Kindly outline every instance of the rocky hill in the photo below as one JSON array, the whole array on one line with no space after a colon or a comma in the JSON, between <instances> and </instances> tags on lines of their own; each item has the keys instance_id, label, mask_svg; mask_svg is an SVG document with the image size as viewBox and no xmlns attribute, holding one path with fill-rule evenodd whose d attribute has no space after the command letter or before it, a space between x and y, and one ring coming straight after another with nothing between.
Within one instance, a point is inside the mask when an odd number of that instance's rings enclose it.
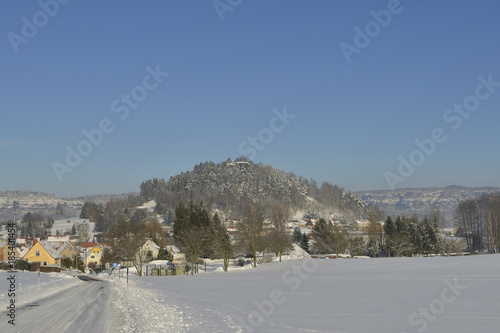
<instances>
[{"instance_id":1,"label":"rocky hill","mask_svg":"<svg viewBox=\"0 0 500 333\"><path fill-rule=\"evenodd\" d=\"M289 205L293 211L301 211L326 217L331 216L343 217L347 219L353 219L362 218L365 214L365 207L363 201L356 195L334 185L326 184L318 188L315 182L275 168L270 165L255 164L248 160L241 158L234 161L229 159L221 163L208 162L197 165L192 170L172 177L166 182L155 179L147 181L141 185L141 194L145 200L154 199L166 209L171 210L179 200L203 200L206 205L212 209L217 209L233 216L239 215L243 205L250 200L268 209L273 202Z\"/></svg>"},{"instance_id":2,"label":"rocky hill","mask_svg":"<svg viewBox=\"0 0 500 333\"><path fill-rule=\"evenodd\" d=\"M481 196L481 195L493 192L500 192L500 188L490 187L474 187L449 186L442 188L409 188L403 189L356 192L363 200L367 205L377 205L389 215L395 216L404 214L410 216L415 213L421 217L428 215L435 209L439 208L440 212L444 215L446 225L450 226L453 225L453 214L455 209L460 201Z\"/></svg>"}]
</instances>

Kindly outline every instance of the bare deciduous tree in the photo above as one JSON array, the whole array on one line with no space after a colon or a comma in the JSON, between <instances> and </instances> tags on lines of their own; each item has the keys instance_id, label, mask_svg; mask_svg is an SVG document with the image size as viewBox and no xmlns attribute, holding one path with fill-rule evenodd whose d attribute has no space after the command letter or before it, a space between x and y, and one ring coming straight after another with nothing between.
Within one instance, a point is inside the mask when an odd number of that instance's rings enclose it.
<instances>
[{"instance_id":1,"label":"bare deciduous tree","mask_svg":"<svg viewBox=\"0 0 500 333\"><path fill-rule=\"evenodd\" d=\"M247 203L243 210L243 217L242 222L237 224L238 233L241 241L247 246L251 253L253 257L253 266L256 267L257 265L257 253L262 250L263 243L264 217L262 213L251 203Z\"/></svg>"},{"instance_id":2,"label":"bare deciduous tree","mask_svg":"<svg viewBox=\"0 0 500 333\"><path fill-rule=\"evenodd\" d=\"M271 249L276 253L279 258L279 262L281 262L283 252L291 248L292 247L291 236L288 232L286 228L286 224L291 214L289 206L275 202L272 207L272 216L273 230L271 234Z\"/></svg>"}]
</instances>

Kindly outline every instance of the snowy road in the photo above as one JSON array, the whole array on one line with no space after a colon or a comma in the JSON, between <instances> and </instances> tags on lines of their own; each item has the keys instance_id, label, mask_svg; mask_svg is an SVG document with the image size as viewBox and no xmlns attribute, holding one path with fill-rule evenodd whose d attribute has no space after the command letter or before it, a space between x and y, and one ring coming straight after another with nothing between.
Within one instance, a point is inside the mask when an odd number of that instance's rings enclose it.
<instances>
[{"instance_id":1,"label":"snowy road","mask_svg":"<svg viewBox=\"0 0 500 333\"><path fill-rule=\"evenodd\" d=\"M63 290L51 296L23 305L17 309L16 320L16 325L0 329L3 332L111 332L115 319L115 314L112 309L114 307L106 305L110 302L112 289L109 282L85 276L80 277L83 282L71 288ZM0 325L3 327L6 323L4 319Z\"/></svg>"}]
</instances>

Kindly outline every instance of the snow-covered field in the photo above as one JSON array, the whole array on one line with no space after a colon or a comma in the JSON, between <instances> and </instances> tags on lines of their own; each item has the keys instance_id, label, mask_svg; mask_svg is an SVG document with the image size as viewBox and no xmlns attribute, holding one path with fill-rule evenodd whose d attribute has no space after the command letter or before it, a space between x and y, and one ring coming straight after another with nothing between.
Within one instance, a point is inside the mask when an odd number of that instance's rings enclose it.
<instances>
[{"instance_id":1,"label":"snow-covered field","mask_svg":"<svg viewBox=\"0 0 500 333\"><path fill-rule=\"evenodd\" d=\"M255 269L236 269L227 273L218 271L203 273L193 276L159 277L143 277L131 276L128 288L124 279L114 280L120 298L115 303L128 314L130 331L139 332L368 332L497 332L500 325L500 255L463 257L406 258L327 260L295 259L282 262L262 265Z\"/></svg>"},{"instance_id":2,"label":"snow-covered field","mask_svg":"<svg viewBox=\"0 0 500 333\"><path fill-rule=\"evenodd\" d=\"M228 273L217 270L187 276L139 277L131 271L128 285L125 277L107 276L113 287L113 299L109 304L123 313L119 316L126 322L121 332L382 332L489 332L497 332L500 325L500 255L454 257L355 259L288 259L281 263L263 264L256 268L233 268ZM42 274L41 289L47 289L47 294L80 282L60 274ZM30 294L36 290L36 274L18 273L20 300L27 300L37 296ZM6 272L1 272L0 304L7 304L6 287Z\"/></svg>"},{"instance_id":3,"label":"snow-covered field","mask_svg":"<svg viewBox=\"0 0 500 333\"><path fill-rule=\"evenodd\" d=\"M51 235L56 235L58 230L59 231L61 235L65 232L70 231L72 227L84 222L89 226L89 232L91 239L94 235L95 234L91 231L95 229L95 223L91 221L90 223L88 219L83 219L75 217L71 218L70 218L55 220L51 230Z\"/></svg>"}]
</instances>

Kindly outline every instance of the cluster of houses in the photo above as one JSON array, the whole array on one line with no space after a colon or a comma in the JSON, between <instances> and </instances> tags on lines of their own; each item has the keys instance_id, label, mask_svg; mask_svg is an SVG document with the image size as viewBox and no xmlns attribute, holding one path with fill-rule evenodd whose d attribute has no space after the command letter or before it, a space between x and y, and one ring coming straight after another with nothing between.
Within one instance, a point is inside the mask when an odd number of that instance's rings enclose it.
<instances>
[{"instance_id":1,"label":"cluster of houses","mask_svg":"<svg viewBox=\"0 0 500 333\"><path fill-rule=\"evenodd\" d=\"M356 220L350 223L345 222L338 219L331 219L326 222L332 223L331 225L340 227L340 228L348 230L351 232L355 232L366 233L370 228L371 224L369 220ZM308 218L304 218L300 226L304 228L313 229L317 222L317 219ZM380 231L383 231L385 221L380 221L376 223L377 227Z\"/></svg>"},{"instance_id":2,"label":"cluster of houses","mask_svg":"<svg viewBox=\"0 0 500 333\"><path fill-rule=\"evenodd\" d=\"M103 251L107 248L111 249L112 244L106 243L87 242L78 244L70 241L70 236L62 235L47 236L47 239L43 240L39 238L17 238L16 245L14 250L16 259L23 259L28 261L31 267L30 270L36 270L41 268L48 272L51 267L53 272L61 269L64 259L70 259L73 264L76 264L75 258L81 259L86 267L93 269L103 268L103 264L102 260ZM144 244L138 251L137 255L144 259L147 255L155 259L159 252L160 248L153 240L147 239ZM8 258L7 254L9 251L8 243L5 239L0 242L0 262L7 262ZM171 246L169 250L173 253L178 253L179 251L175 246Z\"/></svg>"},{"instance_id":3,"label":"cluster of houses","mask_svg":"<svg viewBox=\"0 0 500 333\"><path fill-rule=\"evenodd\" d=\"M14 250L16 259L22 259L26 260L30 263L33 270L37 270L40 266L55 267L61 267L63 259L69 259L73 262L79 256L87 267L97 267L101 265L101 258L103 251L106 247L110 247L110 244L102 243L93 243L87 242L77 246L70 241L70 236L60 235L54 236L47 236L47 239L19 237L16 241L16 246ZM0 263L7 260L8 245L6 240L0 241Z\"/></svg>"}]
</instances>

